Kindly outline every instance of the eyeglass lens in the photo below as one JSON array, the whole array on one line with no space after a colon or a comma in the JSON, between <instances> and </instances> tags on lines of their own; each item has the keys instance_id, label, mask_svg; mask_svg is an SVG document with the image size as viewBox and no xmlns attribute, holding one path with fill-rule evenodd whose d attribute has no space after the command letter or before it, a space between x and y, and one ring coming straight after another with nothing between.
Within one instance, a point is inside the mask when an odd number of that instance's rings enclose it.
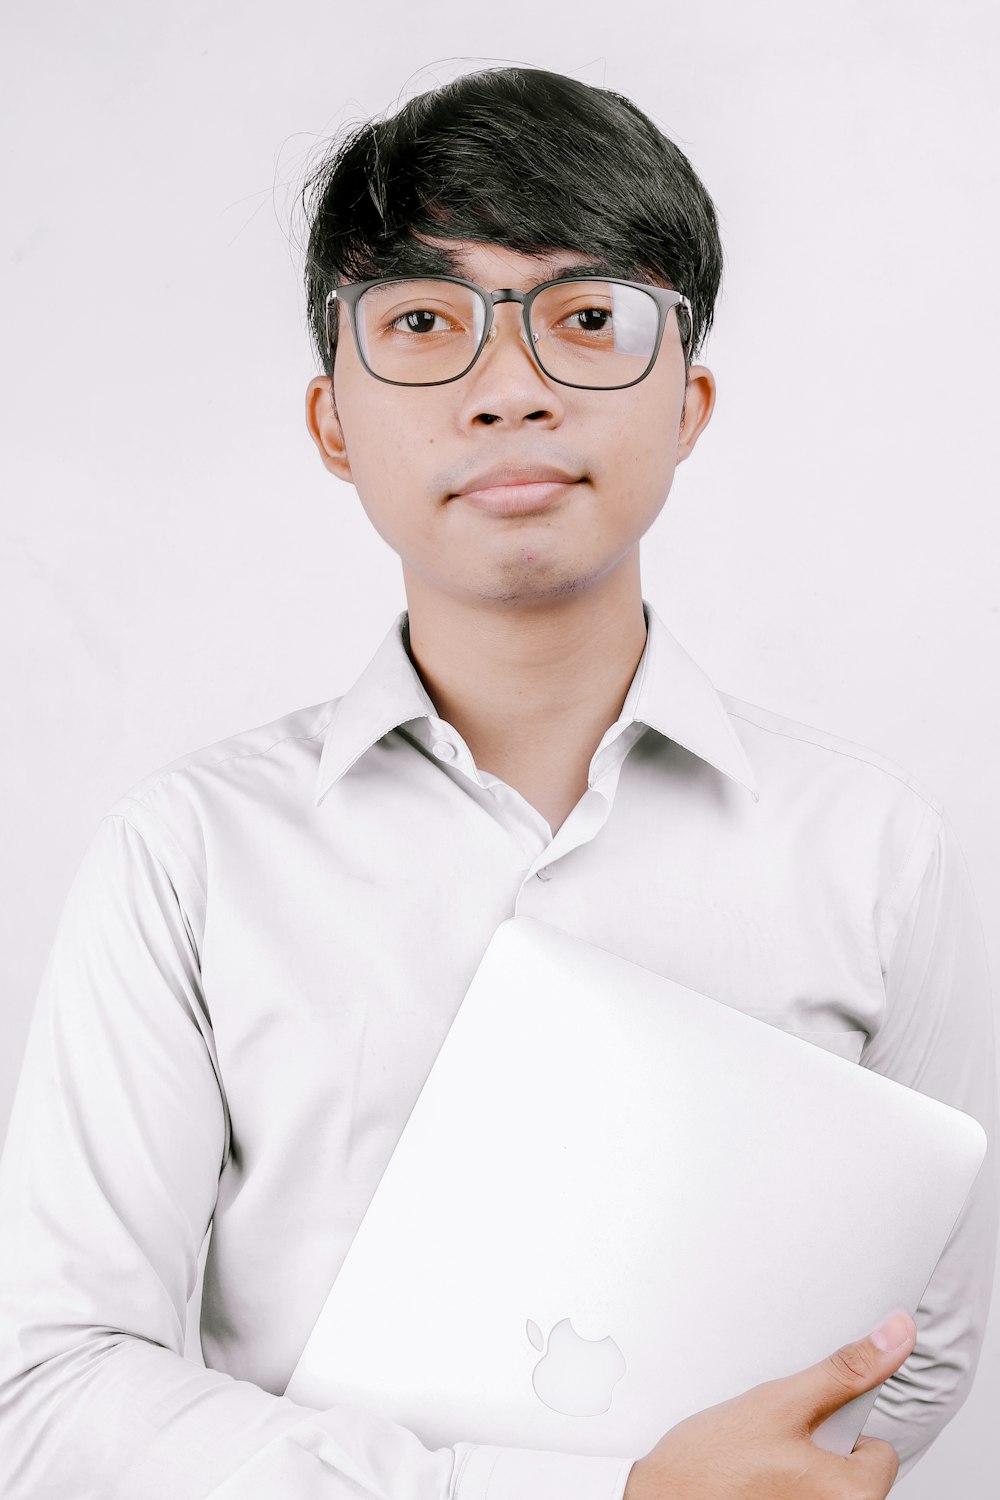
<instances>
[{"instance_id":1,"label":"eyeglass lens","mask_svg":"<svg viewBox=\"0 0 1000 1500\"><path fill-rule=\"evenodd\" d=\"M658 305L653 297L641 290L613 280L565 281L544 289L535 299L530 310L531 336L541 366L553 379L584 387L609 388L629 384L644 375L655 349L658 326ZM478 293L450 282L429 278L383 283L366 290L357 306L357 327L364 357L373 373L390 381L419 384L452 379L466 372L475 357L485 325L486 303Z\"/></svg>"}]
</instances>

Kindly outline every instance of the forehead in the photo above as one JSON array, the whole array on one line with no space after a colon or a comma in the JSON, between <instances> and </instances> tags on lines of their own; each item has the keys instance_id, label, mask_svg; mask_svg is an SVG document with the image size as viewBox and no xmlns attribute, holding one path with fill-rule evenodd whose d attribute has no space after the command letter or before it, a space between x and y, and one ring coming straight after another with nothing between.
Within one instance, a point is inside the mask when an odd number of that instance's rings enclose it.
<instances>
[{"instance_id":1,"label":"forehead","mask_svg":"<svg viewBox=\"0 0 1000 1500\"><path fill-rule=\"evenodd\" d=\"M506 287L527 290L539 283L569 272L577 274L598 272L609 275L622 273L600 257L578 249L554 249L528 253L519 252L487 242L422 238L436 260L440 259L440 269L443 274L451 274L481 283L489 288Z\"/></svg>"}]
</instances>

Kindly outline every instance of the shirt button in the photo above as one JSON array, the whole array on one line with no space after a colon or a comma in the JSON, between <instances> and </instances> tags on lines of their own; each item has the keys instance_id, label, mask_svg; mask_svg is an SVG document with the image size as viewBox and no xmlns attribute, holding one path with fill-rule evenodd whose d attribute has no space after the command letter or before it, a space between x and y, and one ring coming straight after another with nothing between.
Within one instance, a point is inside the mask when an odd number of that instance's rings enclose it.
<instances>
[{"instance_id":1,"label":"shirt button","mask_svg":"<svg viewBox=\"0 0 1000 1500\"><path fill-rule=\"evenodd\" d=\"M551 866L545 866L540 868L536 872L536 877L543 881L548 881L551 877Z\"/></svg>"},{"instance_id":2,"label":"shirt button","mask_svg":"<svg viewBox=\"0 0 1000 1500\"><path fill-rule=\"evenodd\" d=\"M445 761L455 760L457 754L457 750L453 744L446 740L438 740L433 746L433 754L439 759Z\"/></svg>"}]
</instances>

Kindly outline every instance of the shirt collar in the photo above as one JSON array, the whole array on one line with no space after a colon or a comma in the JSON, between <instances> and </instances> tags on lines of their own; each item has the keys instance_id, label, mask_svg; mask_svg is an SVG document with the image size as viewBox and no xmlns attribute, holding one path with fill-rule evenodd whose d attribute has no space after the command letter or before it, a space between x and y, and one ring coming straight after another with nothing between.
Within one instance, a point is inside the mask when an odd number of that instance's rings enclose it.
<instances>
[{"instance_id":1,"label":"shirt collar","mask_svg":"<svg viewBox=\"0 0 1000 1500\"><path fill-rule=\"evenodd\" d=\"M647 602L642 601L647 624L647 641L619 718L602 739L602 747L635 720L679 744L739 784L759 800L757 784L743 748L724 705L708 677L679 644ZM371 661L348 691L339 699L324 737L316 785L316 804L367 750L399 725L426 718L439 723L437 711L408 654L408 612L400 612Z\"/></svg>"}]
</instances>

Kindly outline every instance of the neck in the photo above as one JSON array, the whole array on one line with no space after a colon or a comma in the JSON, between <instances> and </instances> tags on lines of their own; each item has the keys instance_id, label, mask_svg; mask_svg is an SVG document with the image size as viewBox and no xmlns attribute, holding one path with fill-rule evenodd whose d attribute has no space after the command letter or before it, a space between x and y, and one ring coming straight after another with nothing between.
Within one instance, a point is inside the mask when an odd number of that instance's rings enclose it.
<instances>
[{"instance_id":1,"label":"neck","mask_svg":"<svg viewBox=\"0 0 1000 1500\"><path fill-rule=\"evenodd\" d=\"M537 602L485 600L444 594L404 568L409 618L410 654L439 716L458 729L480 768L502 776L520 764L537 763L538 756L569 768L578 781L605 730L618 718L647 639L636 550L630 559L585 590Z\"/></svg>"}]
</instances>

